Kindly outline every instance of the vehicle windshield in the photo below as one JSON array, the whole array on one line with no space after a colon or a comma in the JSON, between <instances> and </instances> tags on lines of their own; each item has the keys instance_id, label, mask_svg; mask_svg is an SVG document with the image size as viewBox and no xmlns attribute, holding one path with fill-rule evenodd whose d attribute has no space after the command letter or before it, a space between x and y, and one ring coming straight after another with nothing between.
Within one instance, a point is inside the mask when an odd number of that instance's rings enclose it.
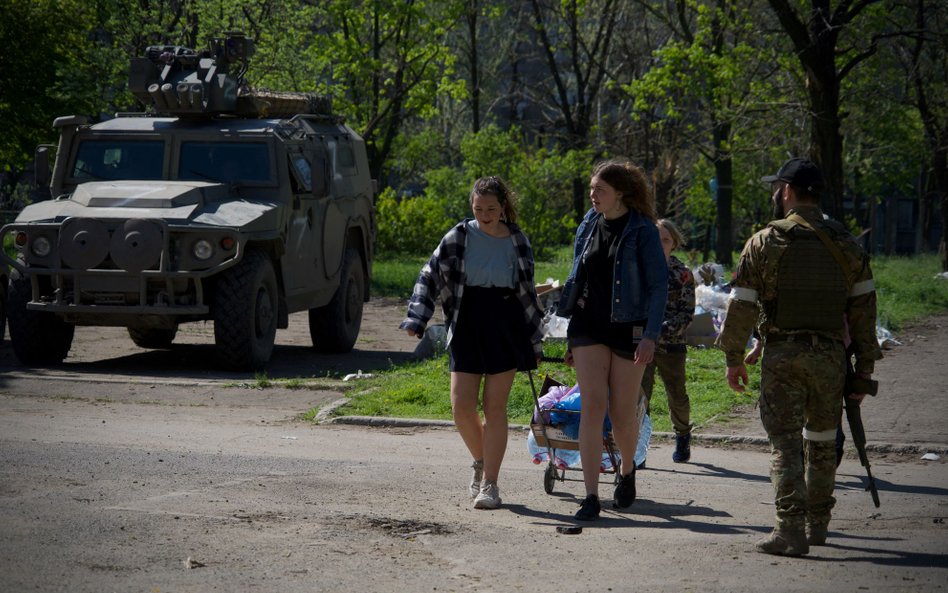
<instances>
[{"instance_id":1,"label":"vehicle windshield","mask_svg":"<svg viewBox=\"0 0 948 593\"><path fill-rule=\"evenodd\" d=\"M180 160L178 170L178 180L199 180L228 183L241 182L263 182L270 181L273 175L270 163L268 147L266 143L258 142L185 142L181 144Z\"/></svg>"},{"instance_id":2,"label":"vehicle windshield","mask_svg":"<svg viewBox=\"0 0 948 593\"><path fill-rule=\"evenodd\" d=\"M150 180L162 178L164 151L164 141L87 140L80 143L71 172L73 178L85 180Z\"/></svg>"}]
</instances>

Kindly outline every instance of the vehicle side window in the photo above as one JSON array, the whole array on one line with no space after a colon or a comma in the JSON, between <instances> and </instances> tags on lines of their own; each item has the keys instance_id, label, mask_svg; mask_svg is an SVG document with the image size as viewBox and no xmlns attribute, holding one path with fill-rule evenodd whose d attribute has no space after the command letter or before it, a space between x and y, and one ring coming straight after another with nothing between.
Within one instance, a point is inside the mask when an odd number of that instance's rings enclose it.
<instances>
[{"instance_id":1,"label":"vehicle side window","mask_svg":"<svg viewBox=\"0 0 948 593\"><path fill-rule=\"evenodd\" d=\"M298 180L302 190L308 192L312 190L312 169L308 160L301 155L292 156L292 164L296 174L295 177Z\"/></svg>"},{"instance_id":2,"label":"vehicle side window","mask_svg":"<svg viewBox=\"0 0 948 593\"><path fill-rule=\"evenodd\" d=\"M83 180L155 180L162 179L164 152L164 141L85 140L80 143L70 173L71 178Z\"/></svg>"},{"instance_id":3,"label":"vehicle side window","mask_svg":"<svg viewBox=\"0 0 948 593\"><path fill-rule=\"evenodd\" d=\"M266 143L258 142L183 142L181 148L178 169L178 179L208 181L224 183L239 182L265 182L273 180L270 152Z\"/></svg>"}]
</instances>

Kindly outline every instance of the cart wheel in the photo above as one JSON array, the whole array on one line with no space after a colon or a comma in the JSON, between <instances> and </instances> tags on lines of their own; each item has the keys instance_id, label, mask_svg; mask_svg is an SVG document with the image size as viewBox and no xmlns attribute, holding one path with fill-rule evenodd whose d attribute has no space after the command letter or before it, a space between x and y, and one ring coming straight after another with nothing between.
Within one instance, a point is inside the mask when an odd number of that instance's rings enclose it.
<instances>
[{"instance_id":1,"label":"cart wheel","mask_svg":"<svg viewBox=\"0 0 948 593\"><path fill-rule=\"evenodd\" d=\"M547 494L553 494L554 490L554 482L556 478L556 468L552 464L548 464L545 470L544 475L544 489Z\"/></svg>"}]
</instances>

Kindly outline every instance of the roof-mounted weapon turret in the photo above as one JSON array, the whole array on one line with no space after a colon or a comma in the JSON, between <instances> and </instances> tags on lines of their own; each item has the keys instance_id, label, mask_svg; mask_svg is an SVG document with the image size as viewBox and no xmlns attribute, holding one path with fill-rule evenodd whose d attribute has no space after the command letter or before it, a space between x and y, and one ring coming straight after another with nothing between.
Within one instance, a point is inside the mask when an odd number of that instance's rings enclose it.
<instances>
[{"instance_id":1,"label":"roof-mounted weapon turret","mask_svg":"<svg viewBox=\"0 0 948 593\"><path fill-rule=\"evenodd\" d=\"M157 113L178 116L207 116L227 114L248 117L285 117L301 113L310 114L327 114L331 112L328 100L311 93L296 93L250 90L243 79L254 51L254 41L239 32L228 32L221 38L212 39L211 48L199 52L183 46L148 46L144 57L131 58L129 89L142 103L153 106Z\"/></svg>"}]
</instances>

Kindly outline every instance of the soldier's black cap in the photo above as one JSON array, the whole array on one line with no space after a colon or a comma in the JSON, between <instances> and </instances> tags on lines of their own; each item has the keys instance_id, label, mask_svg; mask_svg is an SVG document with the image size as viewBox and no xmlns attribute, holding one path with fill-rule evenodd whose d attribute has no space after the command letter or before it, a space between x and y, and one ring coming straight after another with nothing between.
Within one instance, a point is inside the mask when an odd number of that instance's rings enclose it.
<instances>
[{"instance_id":1,"label":"soldier's black cap","mask_svg":"<svg viewBox=\"0 0 948 593\"><path fill-rule=\"evenodd\" d=\"M819 193L824 187L824 180L822 174L816 164L807 159L797 157L786 161L775 174L762 177L761 181L768 183L776 181L784 181L792 186L801 188L813 193Z\"/></svg>"}]
</instances>

